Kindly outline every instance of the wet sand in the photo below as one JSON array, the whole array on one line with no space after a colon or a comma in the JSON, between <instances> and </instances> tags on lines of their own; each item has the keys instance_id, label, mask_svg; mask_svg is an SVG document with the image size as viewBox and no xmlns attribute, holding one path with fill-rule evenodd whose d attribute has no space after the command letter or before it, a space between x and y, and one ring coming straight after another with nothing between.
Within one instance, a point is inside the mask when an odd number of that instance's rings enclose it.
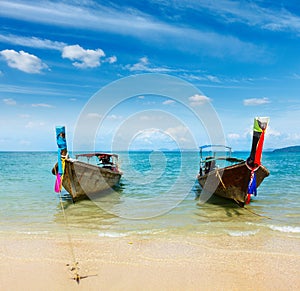
<instances>
[{"instance_id":1,"label":"wet sand","mask_svg":"<svg viewBox=\"0 0 300 291\"><path fill-rule=\"evenodd\" d=\"M75 235L71 237L72 249L66 235L52 236L17 234L0 235L0 274L1 290L175 290L300 290L300 239L290 237L258 235L245 237L217 236L193 236L189 237L176 235L167 238L157 236L145 238L138 236L111 238L92 236L88 237ZM83 278L78 283L73 279L76 272L71 270L75 260L79 262L78 274Z\"/></svg>"}]
</instances>

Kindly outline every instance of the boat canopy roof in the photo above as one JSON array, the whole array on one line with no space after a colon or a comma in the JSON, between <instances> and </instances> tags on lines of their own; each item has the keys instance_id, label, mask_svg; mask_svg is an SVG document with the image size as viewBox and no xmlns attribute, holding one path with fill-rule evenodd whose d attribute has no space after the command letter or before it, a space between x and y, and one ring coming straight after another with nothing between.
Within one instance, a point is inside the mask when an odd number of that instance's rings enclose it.
<instances>
[{"instance_id":1,"label":"boat canopy roof","mask_svg":"<svg viewBox=\"0 0 300 291\"><path fill-rule=\"evenodd\" d=\"M225 162L233 163L237 163L244 162L244 160L233 157L231 157L232 152L232 148L228 146L219 144L211 144L209 145L204 145L199 147L200 151L200 163L203 164L214 161L215 162L217 161L222 163L222 167L226 166ZM204 149L209 149L207 150Z\"/></svg>"},{"instance_id":2,"label":"boat canopy roof","mask_svg":"<svg viewBox=\"0 0 300 291\"><path fill-rule=\"evenodd\" d=\"M220 147L218 148L223 148L227 149L231 151L233 149L230 147L225 145L215 144L211 144L207 145L204 145L199 147L199 148L201 151L206 148L215 148Z\"/></svg>"},{"instance_id":3,"label":"boat canopy roof","mask_svg":"<svg viewBox=\"0 0 300 291\"><path fill-rule=\"evenodd\" d=\"M94 153L87 153L79 154L75 155L77 160L78 157L85 157L90 158L95 156L99 157L97 156L106 157L113 157L118 158L118 155L117 154L109 153L96 152Z\"/></svg>"}]
</instances>

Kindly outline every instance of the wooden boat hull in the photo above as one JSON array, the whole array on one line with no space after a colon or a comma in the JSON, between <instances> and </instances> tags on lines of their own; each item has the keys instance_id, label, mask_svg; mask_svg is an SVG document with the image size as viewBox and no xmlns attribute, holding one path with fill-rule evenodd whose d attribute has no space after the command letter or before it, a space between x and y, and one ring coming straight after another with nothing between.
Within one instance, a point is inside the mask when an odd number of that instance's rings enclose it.
<instances>
[{"instance_id":1,"label":"wooden boat hull","mask_svg":"<svg viewBox=\"0 0 300 291\"><path fill-rule=\"evenodd\" d=\"M241 163L237 164L223 168L210 171L209 173L202 176L198 175L198 181L201 186L206 192L211 193L218 196L233 200L237 202L242 205L244 205L247 197L248 184L249 184L251 172L247 166L245 161ZM261 184L265 177L269 176L269 171L265 167L261 165L256 171L256 179L257 187Z\"/></svg>"},{"instance_id":2,"label":"wooden boat hull","mask_svg":"<svg viewBox=\"0 0 300 291\"><path fill-rule=\"evenodd\" d=\"M87 196L96 194L109 189L119 183L122 173L118 171L107 168L101 168L95 165L86 163L76 160L66 159L65 164L65 172L63 178L62 184L65 189L72 197L74 201L80 200L88 197Z\"/></svg>"}]
</instances>

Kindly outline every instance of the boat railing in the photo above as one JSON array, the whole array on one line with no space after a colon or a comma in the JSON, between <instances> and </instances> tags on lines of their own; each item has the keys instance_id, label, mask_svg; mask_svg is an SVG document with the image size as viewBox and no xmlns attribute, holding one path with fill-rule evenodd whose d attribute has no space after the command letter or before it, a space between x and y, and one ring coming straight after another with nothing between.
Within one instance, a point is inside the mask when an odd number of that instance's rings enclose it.
<instances>
[{"instance_id":1,"label":"boat railing","mask_svg":"<svg viewBox=\"0 0 300 291\"><path fill-rule=\"evenodd\" d=\"M75 156L77 161L78 159L84 158L86 159L88 163L97 165L98 166L101 168L104 168L109 169L114 171L118 171L118 155L114 154L106 153L88 153L86 154L78 154Z\"/></svg>"},{"instance_id":2,"label":"boat railing","mask_svg":"<svg viewBox=\"0 0 300 291\"><path fill-rule=\"evenodd\" d=\"M210 172L211 171L228 166L244 162L246 162L242 159L240 159L228 156L218 156L220 157L213 155L215 156L206 156L204 159L202 155L200 161L200 168L199 172L200 176L204 175Z\"/></svg>"},{"instance_id":3,"label":"boat railing","mask_svg":"<svg viewBox=\"0 0 300 291\"><path fill-rule=\"evenodd\" d=\"M209 157L203 160L205 161L202 162L214 161L218 161L218 160L222 161L226 161L232 163L238 163L243 162L246 160L230 157Z\"/></svg>"}]
</instances>

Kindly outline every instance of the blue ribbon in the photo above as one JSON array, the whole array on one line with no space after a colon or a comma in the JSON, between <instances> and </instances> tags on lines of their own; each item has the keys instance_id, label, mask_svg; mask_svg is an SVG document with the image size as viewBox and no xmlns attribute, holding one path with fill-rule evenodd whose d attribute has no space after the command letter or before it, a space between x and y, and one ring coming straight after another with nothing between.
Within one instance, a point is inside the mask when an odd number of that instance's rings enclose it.
<instances>
[{"instance_id":1,"label":"blue ribbon","mask_svg":"<svg viewBox=\"0 0 300 291\"><path fill-rule=\"evenodd\" d=\"M57 126L56 129L56 135L58 150L58 172L61 176L63 173L61 157L61 151L65 149L67 149L67 145L65 135L65 127L63 126Z\"/></svg>"},{"instance_id":2,"label":"blue ribbon","mask_svg":"<svg viewBox=\"0 0 300 291\"><path fill-rule=\"evenodd\" d=\"M57 126L56 129L56 135L58 148L62 150L62 149L66 149L67 147L67 145L65 135L65 127L63 126Z\"/></svg>"},{"instance_id":3,"label":"blue ribbon","mask_svg":"<svg viewBox=\"0 0 300 291\"><path fill-rule=\"evenodd\" d=\"M251 176L248 187L248 194L254 194L255 197L257 194L257 190L256 177L256 173L254 172L250 174L252 175Z\"/></svg>"}]
</instances>

